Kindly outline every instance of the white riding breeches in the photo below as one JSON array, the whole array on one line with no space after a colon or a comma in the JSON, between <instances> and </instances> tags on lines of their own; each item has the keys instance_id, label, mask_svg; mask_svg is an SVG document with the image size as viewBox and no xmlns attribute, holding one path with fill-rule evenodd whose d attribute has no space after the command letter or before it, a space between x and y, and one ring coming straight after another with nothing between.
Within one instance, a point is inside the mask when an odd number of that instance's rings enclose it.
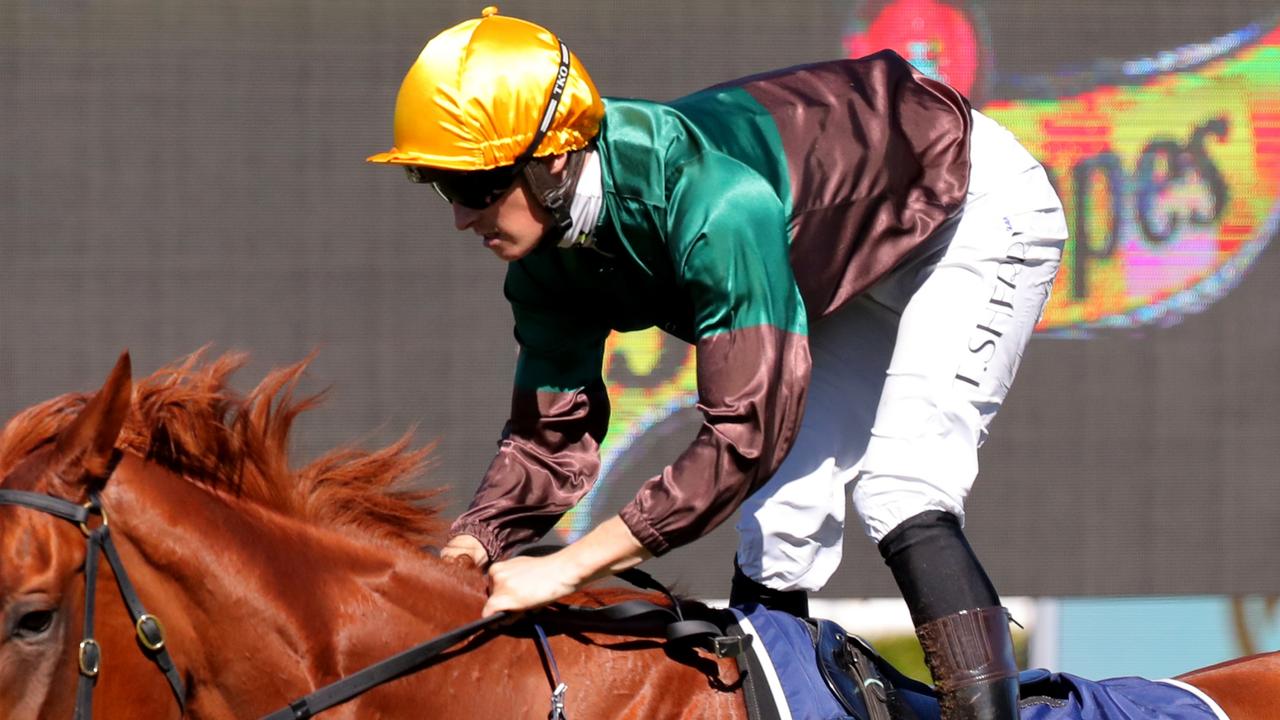
<instances>
[{"instance_id":1,"label":"white riding breeches","mask_svg":"<svg viewBox=\"0 0 1280 720\"><path fill-rule=\"evenodd\" d=\"M1039 163L1000 125L974 111L970 184L964 211L868 291L810 329L809 341L813 367L805 414L793 447L777 473L745 502L740 511L738 563L748 576L776 590L818 590L833 576L843 553L845 494L849 489L867 535L876 542L904 520L927 510L945 510L964 520L964 504L978 471L977 453L1016 373L1021 356L1048 299L1067 235L1062 206Z\"/></svg>"}]
</instances>

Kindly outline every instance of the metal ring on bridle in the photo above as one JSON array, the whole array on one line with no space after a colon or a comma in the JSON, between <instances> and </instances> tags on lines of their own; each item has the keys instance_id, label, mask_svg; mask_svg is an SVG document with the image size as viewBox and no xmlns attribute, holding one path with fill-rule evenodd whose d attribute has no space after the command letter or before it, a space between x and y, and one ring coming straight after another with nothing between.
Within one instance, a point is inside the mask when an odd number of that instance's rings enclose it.
<instances>
[{"instance_id":1,"label":"metal ring on bridle","mask_svg":"<svg viewBox=\"0 0 1280 720\"><path fill-rule=\"evenodd\" d=\"M99 527L108 527L108 517L106 511L100 504L96 504L93 500L83 502L82 507L86 508L91 514L96 512L101 518L101 523ZM88 520L77 523L79 528L85 537L89 537L92 531L87 524Z\"/></svg>"}]
</instances>

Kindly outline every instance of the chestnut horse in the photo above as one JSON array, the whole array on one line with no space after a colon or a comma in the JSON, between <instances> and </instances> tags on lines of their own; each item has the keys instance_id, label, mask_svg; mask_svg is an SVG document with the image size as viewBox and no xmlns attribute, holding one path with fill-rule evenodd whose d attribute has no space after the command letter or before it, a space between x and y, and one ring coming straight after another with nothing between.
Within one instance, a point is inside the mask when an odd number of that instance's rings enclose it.
<instances>
[{"instance_id":1,"label":"chestnut horse","mask_svg":"<svg viewBox=\"0 0 1280 720\"><path fill-rule=\"evenodd\" d=\"M420 469L427 451L410 448L406 439L374 453L348 449L331 453L295 473L286 462L289 425L313 400L294 401L291 392L306 363L275 371L245 398L236 397L224 380L242 361L231 356L201 366L197 356L148 378L132 391L126 355L96 396L64 396L26 411L9 422L0 441L0 488L47 494L79 505L99 491L119 558L146 611L163 621L166 647L182 678L185 717L167 681L135 639L134 622L111 581L99 577L95 626L102 659L92 706L100 718L255 718L280 708L298 696L478 617L486 595L482 573L441 561L420 548L436 540L439 523L423 506L425 495L394 489ZM0 601L5 631L0 641L0 718L71 718L74 712L84 611L86 542L76 525L27 507L0 506ZM579 635L550 638L559 671L568 685L567 712L581 718L745 718L733 662L702 657L696 662L674 662L656 640ZM380 687L324 715L336 718L547 718L552 691L536 645L529 639L497 637L421 672ZM590 605L591 594L573 599Z\"/></svg>"},{"instance_id":2,"label":"chestnut horse","mask_svg":"<svg viewBox=\"0 0 1280 720\"><path fill-rule=\"evenodd\" d=\"M244 398L229 390L225 378L243 362L235 355L202 364L199 353L132 386L126 354L95 396L67 395L26 410L9 422L0 438L0 489L9 501L0 505L0 718L69 718L76 712L86 608L87 537L112 538L106 558L124 568L134 601L103 577L96 578L93 669L92 706L102 718L254 718L280 708L299 696L478 617L486 595L482 573L440 561L419 548L438 541L439 522L428 508L431 494L398 489L422 468L428 450L411 448L407 438L375 452L340 449L294 472L285 457L290 425L315 400L292 397L306 362L275 371ZM734 663L702 655L673 655L654 640L577 632L550 639L560 674L568 684L567 713L576 718L746 718ZM325 714L337 718L546 718L550 709L549 671L531 640L500 636L456 648L439 664L379 687ZM1273 653L1191 673L1182 678L1216 699L1233 720L1272 717L1280 699L1280 656ZM163 650L177 669L171 682L144 645L159 644L134 627L140 604L164 624ZM575 604L598 604L614 596L601 590L571 597ZM84 503L105 513L101 521L73 511ZM35 495L53 500L27 504ZM100 573L114 576L109 562Z\"/></svg>"}]
</instances>

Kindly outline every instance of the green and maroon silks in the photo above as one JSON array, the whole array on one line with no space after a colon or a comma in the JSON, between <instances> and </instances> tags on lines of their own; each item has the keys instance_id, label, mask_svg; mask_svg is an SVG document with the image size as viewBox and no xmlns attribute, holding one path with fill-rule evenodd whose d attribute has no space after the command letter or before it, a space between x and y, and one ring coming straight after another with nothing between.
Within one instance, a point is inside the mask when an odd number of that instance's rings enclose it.
<instances>
[{"instance_id":1,"label":"green and maroon silks","mask_svg":"<svg viewBox=\"0 0 1280 720\"><path fill-rule=\"evenodd\" d=\"M806 337L765 325L710 336L697 341L699 407L705 418L693 442L673 463L643 485L635 498L621 510L620 516L641 543L657 555L696 539L728 518L754 489L762 485L783 462L800 426L811 365Z\"/></svg>"},{"instance_id":2,"label":"green and maroon silks","mask_svg":"<svg viewBox=\"0 0 1280 720\"><path fill-rule=\"evenodd\" d=\"M706 421L687 451L644 486L621 516L647 549L658 554L708 533L776 470L788 452L802 417L809 372L808 327L874 283L962 207L968 182L969 105L958 93L917 73L896 54L798 67L722 85L668 104L608 99L599 142L606 208L594 248L544 248L510 266L504 290L512 305L520 351L512 415L502 445L470 507L453 528L479 537L494 558L542 534L589 489L599 465L598 447L609 413L600 373L608 332L658 327L697 346L699 405Z\"/></svg>"},{"instance_id":3,"label":"green and maroon silks","mask_svg":"<svg viewBox=\"0 0 1280 720\"><path fill-rule=\"evenodd\" d=\"M765 75L741 86L779 120L778 125L792 182L791 262L811 319L826 317L892 269L901 258L962 208L969 185L969 102L949 86L921 75L889 50L849 63L826 63Z\"/></svg>"},{"instance_id":4,"label":"green and maroon silks","mask_svg":"<svg viewBox=\"0 0 1280 720\"><path fill-rule=\"evenodd\" d=\"M599 472L599 443L603 439L609 415L609 402L603 383L599 380L573 392L540 392L517 387L513 392L512 416L502 434L498 450L467 513L454 524L452 532L474 535L494 559L510 549L536 540L546 534L567 510L575 505L591 487Z\"/></svg>"}]
</instances>

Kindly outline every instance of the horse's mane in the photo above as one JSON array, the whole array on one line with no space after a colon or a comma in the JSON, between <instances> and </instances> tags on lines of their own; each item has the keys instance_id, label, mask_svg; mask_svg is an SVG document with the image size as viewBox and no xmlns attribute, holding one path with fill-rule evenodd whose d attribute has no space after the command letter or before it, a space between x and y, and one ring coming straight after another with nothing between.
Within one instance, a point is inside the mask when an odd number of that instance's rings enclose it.
<instances>
[{"instance_id":1,"label":"horse's mane","mask_svg":"<svg viewBox=\"0 0 1280 720\"><path fill-rule=\"evenodd\" d=\"M430 502L438 491L410 490L405 484L424 470L431 447L410 447L411 432L385 448L371 451L350 447L335 449L298 470L290 469L288 457L289 433L296 417L320 403L321 394L296 399L293 393L311 358L270 372L257 387L243 397L228 386L227 378L247 362L246 355L233 353L205 362L203 349L134 383L132 406L117 446L168 468L189 479L232 494L288 516L373 537L406 541L418 546L436 542L440 528L439 509ZM90 396L73 392L36 405L13 417L0 435L0 471L6 472L24 457L53 438L75 418Z\"/></svg>"}]
</instances>

